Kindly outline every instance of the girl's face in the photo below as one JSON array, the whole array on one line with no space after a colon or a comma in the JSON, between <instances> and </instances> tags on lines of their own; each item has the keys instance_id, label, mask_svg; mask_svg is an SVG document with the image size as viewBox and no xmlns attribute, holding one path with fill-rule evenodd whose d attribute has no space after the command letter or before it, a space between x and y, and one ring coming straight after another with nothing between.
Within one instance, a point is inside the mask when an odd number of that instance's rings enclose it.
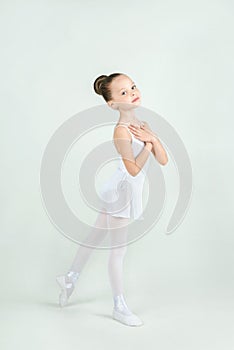
<instances>
[{"instance_id":1,"label":"girl's face","mask_svg":"<svg viewBox=\"0 0 234 350\"><path fill-rule=\"evenodd\" d=\"M140 105L141 100L141 96L140 92L136 86L136 84L129 77L125 75L122 75L115 78L110 85L111 92L112 96L112 100L107 102L109 106L119 107L123 107L123 109L128 109L135 108ZM137 98L136 102L134 100Z\"/></svg>"}]
</instances>

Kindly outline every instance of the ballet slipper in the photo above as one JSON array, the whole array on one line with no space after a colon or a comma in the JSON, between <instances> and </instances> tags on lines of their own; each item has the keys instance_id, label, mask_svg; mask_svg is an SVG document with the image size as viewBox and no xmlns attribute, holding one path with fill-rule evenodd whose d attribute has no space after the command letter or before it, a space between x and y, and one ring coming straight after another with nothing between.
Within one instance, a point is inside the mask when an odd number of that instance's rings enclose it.
<instances>
[{"instance_id":1,"label":"ballet slipper","mask_svg":"<svg viewBox=\"0 0 234 350\"><path fill-rule=\"evenodd\" d=\"M126 315L114 309L113 308L112 318L126 325L131 326L140 326L144 324L138 316L134 314L128 315Z\"/></svg>"}]
</instances>

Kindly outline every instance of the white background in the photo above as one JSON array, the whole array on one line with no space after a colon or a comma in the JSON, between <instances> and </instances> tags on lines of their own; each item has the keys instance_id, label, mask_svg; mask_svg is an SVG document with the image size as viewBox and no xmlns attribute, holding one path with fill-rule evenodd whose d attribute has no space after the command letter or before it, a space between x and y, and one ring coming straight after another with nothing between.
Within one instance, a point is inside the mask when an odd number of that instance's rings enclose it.
<instances>
[{"instance_id":1,"label":"white background","mask_svg":"<svg viewBox=\"0 0 234 350\"><path fill-rule=\"evenodd\" d=\"M234 343L232 332L234 317L233 280L233 203L233 81L234 75L233 18L234 4L228 0L167 1L50 1L0 1L1 67L1 245L1 349L83 349L119 349L124 347L169 350L200 350L233 349ZM51 136L60 125L76 113L104 102L93 90L93 81L98 75L125 72L136 82L142 93L142 105L163 116L177 131L184 143L189 154L193 169L194 192L188 213L179 228L170 236L163 235L171 210L175 204L174 185L178 182L172 161L164 168L168 192L166 211L156 229L129 247L124 264L124 279L128 305L145 323L143 327L130 328L111 319L113 303L107 272L108 251L95 251L83 272L68 306L61 310L58 305L59 290L54 276L67 272L78 246L64 237L52 224L44 210L41 200L39 179L41 158Z\"/></svg>"}]
</instances>

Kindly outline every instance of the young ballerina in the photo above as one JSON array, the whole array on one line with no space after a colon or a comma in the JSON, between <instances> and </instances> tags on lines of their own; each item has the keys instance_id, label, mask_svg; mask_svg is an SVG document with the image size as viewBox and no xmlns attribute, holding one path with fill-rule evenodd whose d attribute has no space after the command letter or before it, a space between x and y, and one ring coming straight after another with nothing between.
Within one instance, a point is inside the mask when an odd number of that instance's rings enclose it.
<instances>
[{"instance_id":1,"label":"young ballerina","mask_svg":"<svg viewBox=\"0 0 234 350\"><path fill-rule=\"evenodd\" d=\"M129 309L124 295L123 280L123 263L127 248L125 243L127 242L128 226L130 219L138 220L142 220L142 191L148 164L150 152L152 152L155 158L161 165L165 165L168 160L165 150L160 142L147 123L141 121L135 116L134 109L140 105L141 97L140 91L130 77L122 73L114 73L108 76L104 75L99 76L94 82L94 89L97 94L102 95L109 107L120 111L119 119L115 127L113 136L115 146L120 156L120 161L115 173L104 185L101 192L103 199L111 198L115 204L114 194L119 183L123 184L126 179L131 185L132 191L131 195L132 197L130 203L117 211L113 211L114 206L111 201L107 202L97 217L95 224L85 242L96 246L101 243L107 234L110 234L111 243L111 247L121 244L125 246L111 248L109 257L108 266L109 277L112 290L114 306L112 316L116 320L129 326L138 326L143 325L142 320ZM61 289L59 297L59 302L61 307L66 305L68 300L75 288L75 284L81 273L93 249L92 247L80 246L72 263L68 272L64 275L57 276L56 279Z\"/></svg>"}]
</instances>

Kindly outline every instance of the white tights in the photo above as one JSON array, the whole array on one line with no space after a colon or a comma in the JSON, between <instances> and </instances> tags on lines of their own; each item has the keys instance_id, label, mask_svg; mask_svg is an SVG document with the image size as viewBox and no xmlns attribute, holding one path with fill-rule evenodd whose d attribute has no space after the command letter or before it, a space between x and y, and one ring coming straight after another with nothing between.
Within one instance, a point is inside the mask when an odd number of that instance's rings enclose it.
<instances>
[{"instance_id":1,"label":"white tights","mask_svg":"<svg viewBox=\"0 0 234 350\"><path fill-rule=\"evenodd\" d=\"M111 242L110 247L124 244L127 240L129 218L115 217L110 215L105 212L100 212L96 220L95 224L85 242L93 246L99 246L109 232ZM127 246L121 246L123 247L110 248L110 251L108 265L109 280L111 285L115 309L127 315L132 314L127 305L124 298L123 275L123 261L127 250ZM90 247L80 246L72 263L69 273L80 274L94 249ZM105 229L100 229L99 227L107 228Z\"/></svg>"}]
</instances>

